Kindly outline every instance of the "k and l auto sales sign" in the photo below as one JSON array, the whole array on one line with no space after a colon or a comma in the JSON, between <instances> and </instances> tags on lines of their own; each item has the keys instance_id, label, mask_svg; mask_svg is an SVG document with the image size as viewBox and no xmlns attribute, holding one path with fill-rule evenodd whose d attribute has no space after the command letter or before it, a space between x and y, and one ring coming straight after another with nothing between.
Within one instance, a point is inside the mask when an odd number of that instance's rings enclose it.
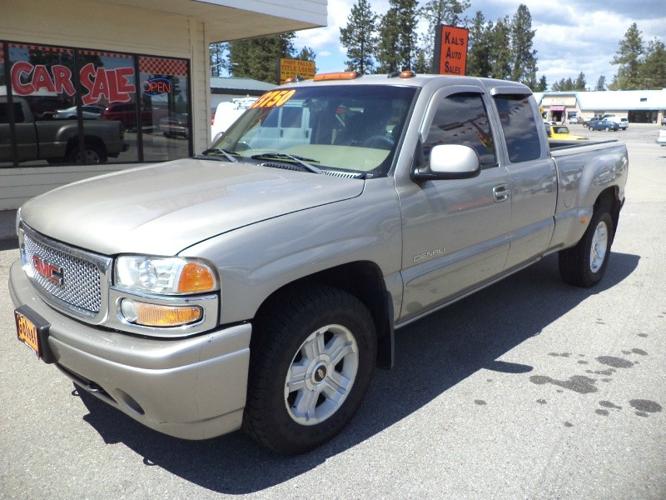
<instances>
[{"instance_id":1,"label":"k and l auto sales sign","mask_svg":"<svg viewBox=\"0 0 666 500\"><path fill-rule=\"evenodd\" d=\"M445 25L441 25L436 34L434 69L434 73L464 76L466 71L466 64L469 33L467 29L459 27Z\"/></svg>"}]
</instances>

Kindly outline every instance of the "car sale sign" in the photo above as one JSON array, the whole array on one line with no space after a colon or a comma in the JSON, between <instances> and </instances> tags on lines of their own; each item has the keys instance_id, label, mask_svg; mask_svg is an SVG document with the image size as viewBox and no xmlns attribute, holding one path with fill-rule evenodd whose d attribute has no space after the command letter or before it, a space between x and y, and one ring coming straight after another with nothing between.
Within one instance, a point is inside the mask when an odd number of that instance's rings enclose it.
<instances>
[{"instance_id":1,"label":"car sale sign","mask_svg":"<svg viewBox=\"0 0 666 500\"><path fill-rule=\"evenodd\" d=\"M133 67L120 67L112 69L106 69L89 63L81 67L79 74L79 81L84 90L82 97L82 104L87 105L101 103L123 103L132 101L132 95L136 90ZM72 97L76 92L72 79L72 71L65 65L55 64L47 66L40 64L35 65L26 61L18 61L11 66L11 77L13 93L19 96L28 96L43 92L57 94L64 93Z\"/></svg>"},{"instance_id":2,"label":"car sale sign","mask_svg":"<svg viewBox=\"0 0 666 500\"><path fill-rule=\"evenodd\" d=\"M465 76L469 33L467 29L459 27L445 25L441 25L436 34L434 65L434 73Z\"/></svg>"}]
</instances>

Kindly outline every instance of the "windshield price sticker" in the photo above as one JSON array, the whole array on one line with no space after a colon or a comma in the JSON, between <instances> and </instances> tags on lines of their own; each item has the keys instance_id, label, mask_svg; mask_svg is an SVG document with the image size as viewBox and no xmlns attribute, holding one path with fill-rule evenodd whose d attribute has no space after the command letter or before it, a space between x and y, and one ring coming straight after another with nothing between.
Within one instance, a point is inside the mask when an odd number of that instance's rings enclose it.
<instances>
[{"instance_id":1,"label":"windshield price sticker","mask_svg":"<svg viewBox=\"0 0 666 500\"><path fill-rule=\"evenodd\" d=\"M274 91L268 92L260 97L257 101L251 105L251 108L261 108L280 107L284 105L295 93L294 89L290 90Z\"/></svg>"}]
</instances>

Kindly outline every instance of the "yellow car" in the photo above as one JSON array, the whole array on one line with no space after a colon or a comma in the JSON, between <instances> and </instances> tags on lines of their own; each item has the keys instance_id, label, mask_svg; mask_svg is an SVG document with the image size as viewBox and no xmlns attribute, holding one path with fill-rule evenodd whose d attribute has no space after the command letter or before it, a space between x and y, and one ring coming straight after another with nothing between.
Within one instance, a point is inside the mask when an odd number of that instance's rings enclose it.
<instances>
[{"instance_id":1,"label":"yellow car","mask_svg":"<svg viewBox=\"0 0 666 500\"><path fill-rule=\"evenodd\" d=\"M568 127L561 125L555 125L547 123L544 123L547 135L550 140L565 140L569 141L580 140L587 140L586 137L574 135L570 133Z\"/></svg>"}]
</instances>

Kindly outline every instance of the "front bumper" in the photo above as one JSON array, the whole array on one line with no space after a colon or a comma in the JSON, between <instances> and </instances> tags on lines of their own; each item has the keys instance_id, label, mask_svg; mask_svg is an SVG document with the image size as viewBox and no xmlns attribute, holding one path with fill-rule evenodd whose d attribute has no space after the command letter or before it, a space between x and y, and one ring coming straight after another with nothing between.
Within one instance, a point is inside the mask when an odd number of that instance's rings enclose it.
<instances>
[{"instance_id":1,"label":"front bumper","mask_svg":"<svg viewBox=\"0 0 666 500\"><path fill-rule=\"evenodd\" d=\"M49 307L38 295L17 261L11 266L9 284L10 295L15 306L27 305L50 323L48 344L57 365L64 373L89 392L147 426L162 433L185 439L206 439L240 429L246 396L251 325L247 323L183 339L161 339L141 337L84 324Z\"/></svg>"}]
</instances>

